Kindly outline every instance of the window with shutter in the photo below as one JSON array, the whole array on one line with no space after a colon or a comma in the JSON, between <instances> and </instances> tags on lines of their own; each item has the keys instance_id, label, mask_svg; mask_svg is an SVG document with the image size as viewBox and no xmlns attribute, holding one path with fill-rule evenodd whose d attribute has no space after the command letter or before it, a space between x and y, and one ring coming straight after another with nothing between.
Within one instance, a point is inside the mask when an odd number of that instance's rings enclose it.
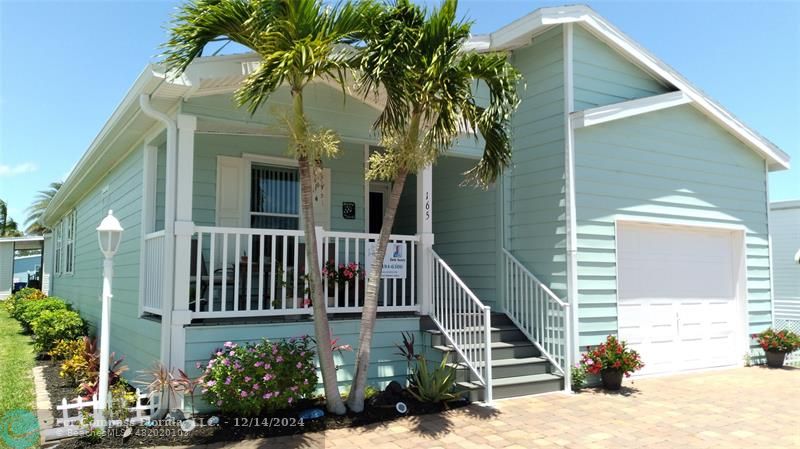
<instances>
[{"instance_id":1,"label":"window with shutter","mask_svg":"<svg viewBox=\"0 0 800 449\"><path fill-rule=\"evenodd\" d=\"M283 229L298 229L300 224L300 187L298 170L294 168L280 167L258 164L251 164L251 197L249 214L250 218L250 226L254 228Z\"/></svg>"}]
</instances>

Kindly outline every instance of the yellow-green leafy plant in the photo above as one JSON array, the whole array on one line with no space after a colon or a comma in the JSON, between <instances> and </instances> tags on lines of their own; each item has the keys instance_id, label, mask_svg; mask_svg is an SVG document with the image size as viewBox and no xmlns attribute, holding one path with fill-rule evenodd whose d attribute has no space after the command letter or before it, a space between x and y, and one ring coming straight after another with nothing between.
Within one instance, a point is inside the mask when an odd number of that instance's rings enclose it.
<instances>
[{"instance_id":1,"label":"yellow-green leafy plant","mask_svg":"<svg viewBox=\"0 0 800 449\"><path fill-rule=\"evenodd\" d=\"M60 361L68 360L77 355L82 354L84 347L84 340L81 338L77 339L69 339L56 341L53 347L48 353L53 360Z\"/></svg>"}]
</instances>

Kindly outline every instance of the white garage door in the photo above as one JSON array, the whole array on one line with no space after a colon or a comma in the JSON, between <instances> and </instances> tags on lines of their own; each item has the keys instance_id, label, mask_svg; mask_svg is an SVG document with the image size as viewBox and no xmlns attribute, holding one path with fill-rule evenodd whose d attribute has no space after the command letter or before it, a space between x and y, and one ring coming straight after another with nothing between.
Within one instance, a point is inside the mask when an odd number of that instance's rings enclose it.
<instances>
[{"instance_id":1,"label":"white garage door","mask_svg":"<svg viewBox=\"0 0 800 449\"><path fill-rule=\"evenodd\" d=\"M667 226L619 223L617 232L618 288L618 323L620 336L640 353L646 366L639 374L652 374L730 365L740 362L744 347L737 345L740 325L737 296L738 273L741 260L741 238L736 232Z\"/></svg>"}]
</instances>

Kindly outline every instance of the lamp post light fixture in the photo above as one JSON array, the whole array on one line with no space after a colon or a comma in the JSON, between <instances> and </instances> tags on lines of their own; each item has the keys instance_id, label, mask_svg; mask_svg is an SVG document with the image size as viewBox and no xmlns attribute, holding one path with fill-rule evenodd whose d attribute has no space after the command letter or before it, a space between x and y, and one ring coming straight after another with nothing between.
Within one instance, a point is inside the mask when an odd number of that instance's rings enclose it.
<instances>
[{"instance_id":1,"label":"lamp post light fixture","mask_svg":"<svg viewBox=\"0 0 800 449\"><path fill-rule=\"evenodd\" d=\"M111 286L113 274L113 264L112 260L119 247L123 229L119 222L113 215L112 210L109 210L108 214L101 222L97 229L100 248L104 256L101 320L100 354L98 402L102 408L103 419L102 427L107 427L107 421L105 413L108 407L108 384L110 333L110 312Z\"/></svg>"}]
</instances>

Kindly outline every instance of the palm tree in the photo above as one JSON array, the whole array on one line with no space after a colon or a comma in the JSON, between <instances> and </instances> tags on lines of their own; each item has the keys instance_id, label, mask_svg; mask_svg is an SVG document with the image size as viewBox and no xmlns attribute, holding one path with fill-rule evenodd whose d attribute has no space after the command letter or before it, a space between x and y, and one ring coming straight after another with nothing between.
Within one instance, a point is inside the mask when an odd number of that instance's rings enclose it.
<instances>
[{"instance_id":1,"label":"palm tree","mask_svg":"<svg viewBox=\"0 0 800 449\"><path fill-rule=\"evenodd\" d=\"M62 182L52 182L46 190L40 190L34 202L27 210L28 217L25 222L27 227L26 232L33 235L41 235L47 232L49 229L42 224L40 220L43 214L49 205L51 201L63 184Z\"/></svg>"},{"instance_id":2,"label":"palm tree","mask_svg":"<svg viewBox=\"0 0 800 449\"><path fill-rule=\"evenodd\" d=\"M0 200L0 237L18 237L24 235L18 229L18 224L12 218L8 217L8 213L7 204L4 200Z\"/></svg>"},{"instance_id":3,"label":"palm tree","mask_svg":"<svg viewBox=\"0 0 800 449\"><path fill-rule=\"evenodd\" d=\"M348 3L332 6L324 5L322 0L196 0L181 7L172 24L170 40L166 43L165 63L180 74L200 55L207 44L222 37L251 49L261 57L259 67L246 78L234 96L240 106L246 106L254 114L274 91L283 85L288 85L293 100L287 121L290 149L298 160L306 242L316 242L313 208L313 171L321 169L321 159L334 156L338 150L338 141L331 131L312 132L304 114L303 91L308 84L322 76L338 80L344 90L344 74L350 67L351 54L340 50L340 45L354 42L358 39L375 7L369 2ZM331 338L321 280L319 257L316 244L306 244L306 250L317 346L328 411L344 415L346 409L339 393L331 346Z\"/></svg>"},{"instance_id":4,"label":"palm tree","mask_svg":"<svg viewBox=\"0 0 800 449\"><path fill-rule=\"evenodd\" d=\"M363 94L368 95L382 89L388 98L385 107L374 125L381 137L384 150L371 156L368 177L393 182L374 259L369 273L361 324L355 371L348 401L349 408L356 412L362 411L370 357L370 347L375 324L380 276L384 257L399 201L408 173L414 173L435 162L436 158L448 151L459 133L480 134L485 141L483 156L476 166L466 174L469 181L483 187L489 186L510 162L511 150L508 130L511 114L518 104L517 85L521 77L508 61L505 53L479 53L463 49L470 35L471 23L456 20L457 0L444 0L440 6L429 12L407 0L398 0L374 19L373 27L365 38L366 49L361 50L359 83ZM488 88L489 104L481 107L475 97L477 82Z\"/></svg>"}]
</instances>

